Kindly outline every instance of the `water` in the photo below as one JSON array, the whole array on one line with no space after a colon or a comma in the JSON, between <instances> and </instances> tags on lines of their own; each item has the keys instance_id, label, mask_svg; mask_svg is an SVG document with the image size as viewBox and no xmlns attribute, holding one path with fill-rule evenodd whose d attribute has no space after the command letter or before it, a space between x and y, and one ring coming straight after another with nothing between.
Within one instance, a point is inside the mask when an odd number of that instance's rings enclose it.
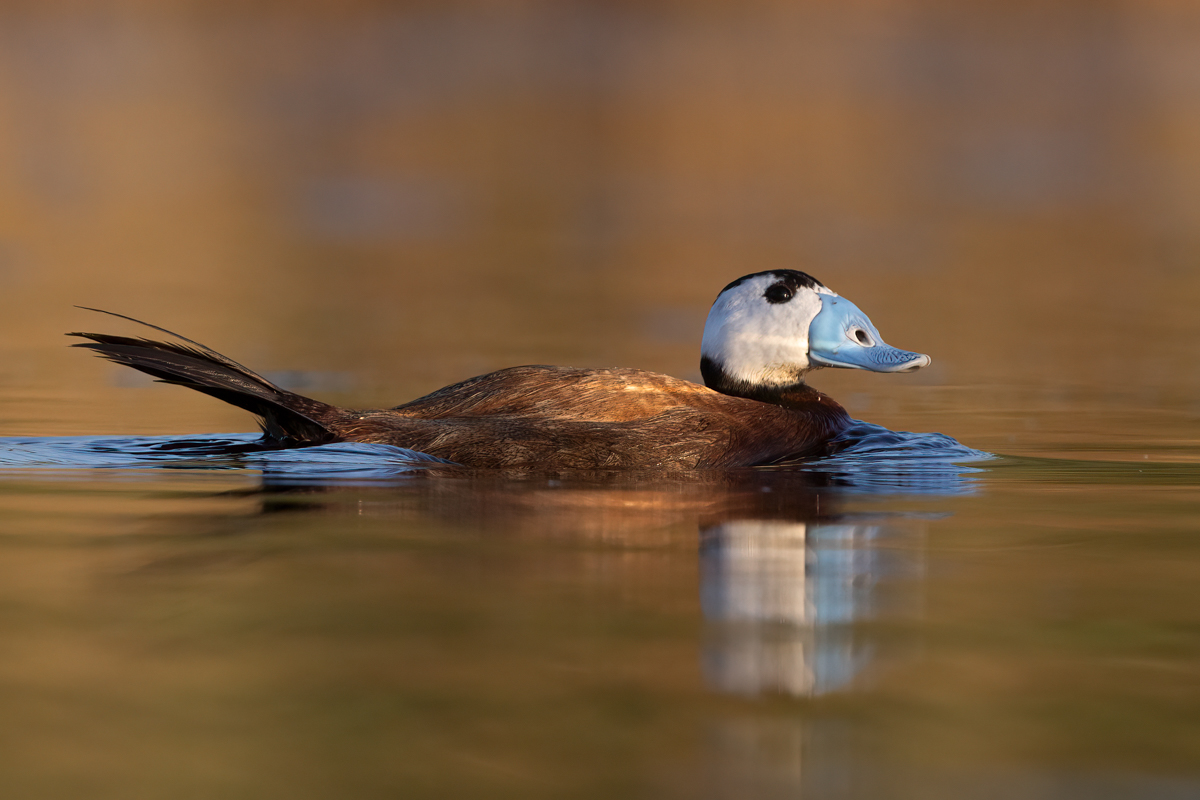
<instances>
[{"instance_id":1,"label":"water","mask_svg":"<svg viewBox=\"0 0 1200 800\"><path fill-rule=\"evenodd\" d=\"M17 4L0 9L0 766L6 798L477 798L1193 798L1200 793L1200 161L1200 14L1188 3L705 3L339 4L337 12L254 3L205 8L165 0L157 4ZM261 452L244 413L65 348L64 331L144 332L74 306L105 308L180 331L305 394L355 408L392 406L472 375L523 363L637 367L695 380L702 321L718 289L742 274L779 267L805 269L863 309L892 345L931 354L933 365L909 376L822 370L811 379L861 419L836 457L793 467L685 475L466 472L396 448L353 445Z\"/></svg>"},{"instance_id":2,"label":"water","mask_svg":"<svg viewBox=\"0 0 1200 800\"><path fill-rule=\"evenodd\" d=\"M148 796L383 796L393 792L447 796L625 796L1182 797L1195 796L1197 615L1197 466L989 456L937 435L897 434L863 422L840 455L797 468L696 474L490 475L451 468L389 446L338 445L254 453L252 436L11 438L0 441L5 659L3 696L9 722L3 767L22 794L119 796L130 783L152 786Z\"/></svg>"}]
</instances>

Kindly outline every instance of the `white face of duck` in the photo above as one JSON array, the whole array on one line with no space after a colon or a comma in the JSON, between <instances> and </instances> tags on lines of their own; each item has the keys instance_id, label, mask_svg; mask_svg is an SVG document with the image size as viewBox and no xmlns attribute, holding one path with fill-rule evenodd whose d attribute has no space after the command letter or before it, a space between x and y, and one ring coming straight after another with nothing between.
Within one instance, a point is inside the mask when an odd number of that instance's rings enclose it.
<instances>
[{"instance_id":1,"label":"white face of duck","mask_svg":"<svg viewBox=\"0 0 1200 800\"><path fill-rule=\"evenodd\" d=\"M791 270L776 270L747 276L727 286L715 301L707 319L702 344L702 356L735 382L763 386L782 386L797 383L808 370L823 367L839 367L884 372L908 372L930 364L928 355L899 350L884 343L876 328L859 309L806 274Z\"/></svg>"}]
</instances>

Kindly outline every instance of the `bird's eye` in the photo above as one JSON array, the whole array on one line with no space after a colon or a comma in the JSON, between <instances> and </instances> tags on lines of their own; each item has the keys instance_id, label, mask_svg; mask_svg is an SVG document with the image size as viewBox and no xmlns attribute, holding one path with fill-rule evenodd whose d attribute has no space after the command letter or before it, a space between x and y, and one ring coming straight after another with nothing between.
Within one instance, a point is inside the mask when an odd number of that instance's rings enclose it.
<instances>
[{"instance_id":1,"label":"bird's eye","mask_svg":"<svg viewBox=\"0 0 1200 800\"><path fill-rule=\"evenodd\" d=\"M794 295L794 290L787 285L782 283L776 283L769 287L763 296L772 304L780 304L790 301Z\"/></svg>"},{"instance_id":2,"label":"bird's eye","mask_svg":"<svg viewBox=\"0 0 1200 800\"><path fill-rule=\"evenodd\" d=\"M850 332L851 336L860 344L868 347L874 344L872 337L867 331L861 328L853 328Z\"/></svg>"}]
</instances>

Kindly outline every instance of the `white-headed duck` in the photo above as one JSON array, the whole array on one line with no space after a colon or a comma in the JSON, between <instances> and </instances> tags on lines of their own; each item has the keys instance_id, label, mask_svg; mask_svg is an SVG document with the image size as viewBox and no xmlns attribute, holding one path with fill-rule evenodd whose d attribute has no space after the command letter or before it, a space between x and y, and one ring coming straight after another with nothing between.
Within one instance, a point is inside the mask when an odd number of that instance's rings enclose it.
<instances>
[{"instance_id":1,"label":"white-headed duck","mask_svg":"<svg viewBox=\"0 0 1200 800\"><path fill-rule=\"evenodd\" d=\"M817 455L851 420L841 405L804 383L805 373L823 366L906 373L931 363L928 356L890 347L861 310L802 271L774 270L745 276L724 287L710 310L703 335L701 369L705 385L633 368L585 369L549 366L518 366L472 378L394 408L357 410L340 408L281 389L263 377L203 345L156 326L148 326L181 340L173 343L95 333L69 333L91 341L76 345L170 383L186 386L250 411L261 419L265 445L298 446L338 442L390 443L475 468L570 469L699 469L768 465Z\"/></svg>"}]
</instances>

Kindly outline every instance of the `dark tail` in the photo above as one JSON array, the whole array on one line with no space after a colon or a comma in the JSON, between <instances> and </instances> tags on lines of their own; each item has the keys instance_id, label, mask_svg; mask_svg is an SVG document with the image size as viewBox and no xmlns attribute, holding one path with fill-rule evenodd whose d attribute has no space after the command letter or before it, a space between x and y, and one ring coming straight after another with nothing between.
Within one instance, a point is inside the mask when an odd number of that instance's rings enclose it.
<instances>
[{"instance_id":1,"label":"dark tail","mask_svg":"<svg viewBox=\"0 0 1200 800\"><path fill-rule=\"evenodd\" d=\"M177 343L93 333L73 332L66 335L84 338L91 342L71 346L92 350L101 357L151 375L162 382L184 386L217 398L257 415L266 436L281 443L314 444L335 440L336 434L318 420L337 412L336 407L283 390L256 373L204 345L159 327L113 312L80 307L128 320L164 333L183 342Z\"/></svg>"}]
</instances>

